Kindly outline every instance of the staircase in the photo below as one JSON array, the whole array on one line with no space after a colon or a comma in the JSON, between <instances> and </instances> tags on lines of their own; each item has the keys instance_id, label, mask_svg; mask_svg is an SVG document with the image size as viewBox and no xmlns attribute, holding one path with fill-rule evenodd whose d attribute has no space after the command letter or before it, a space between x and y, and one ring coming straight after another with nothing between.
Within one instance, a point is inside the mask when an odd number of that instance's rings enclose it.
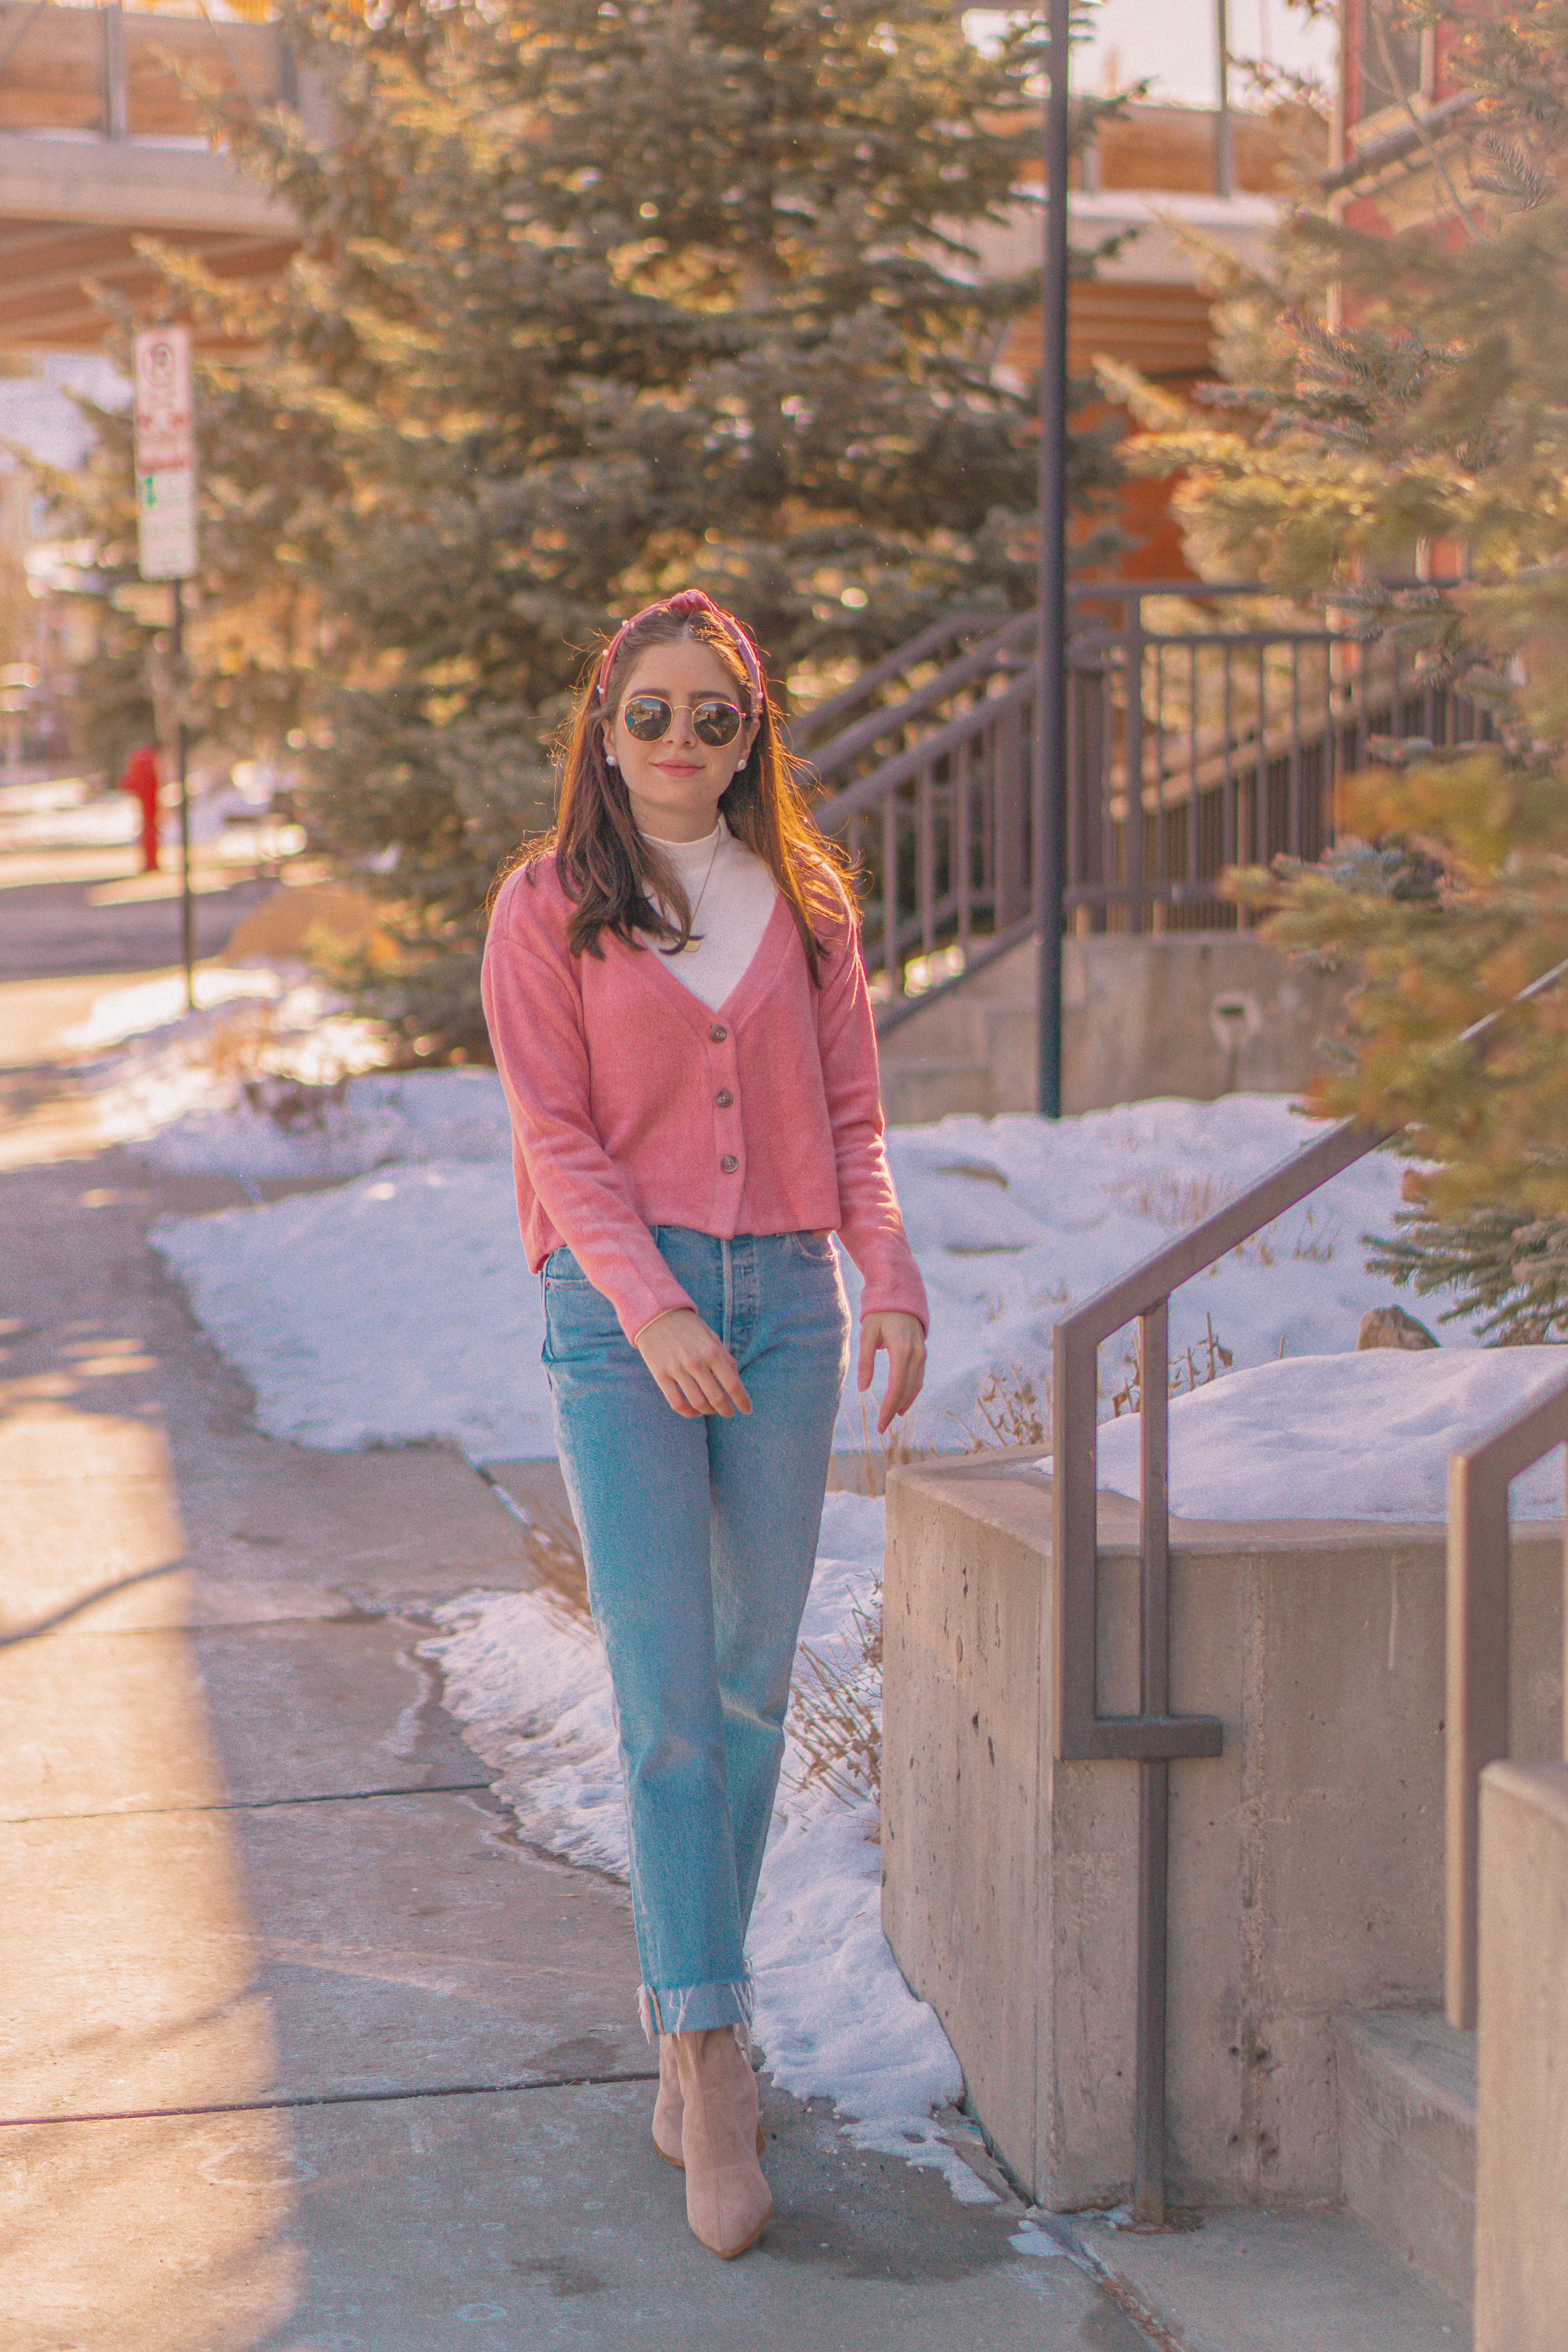
<instances>
[{"instance_id":1,"label":"staircase","mask_svg":"<svg viewBox=\"0 0 1568 2352\"><path fill-rule=\"evenodd\" d=\"M1286 856L1310 863L1331 842L1335 782L1362 766L1380 736L1452 744L1484 739L1490 720L1472 698L1415 677L1397 645L1363 645L1311 609L1246 583L1082 584L1070 590L1063 900L1069 935L1237 934L1237 914L1219 891L1227 867ZM1026 943L1038 928L1034 867L1037 617L960 607L866 670L852 687L795 720L793 744L816 774L816 823L848 848L860 879L863 941L895 1121L1034 1107L1033 972ZM895 1034L918 1016L919 1037L895 1046Z\"/></svg>"},{"instance_id":2,"label":"staircase","mask_svg":"<svg viewBox=\"0 0 1568 2352\"><path fill-rule=\"evenodd\" d=\"M1336 2025L1342 2188L1345 2204L1366 2229L1468 2311L1473 2300L1477 2107L1476 2035L1450 2028L1440 2011L1373 2011L1343 2018Z\"/></svg>"}]
</instances>

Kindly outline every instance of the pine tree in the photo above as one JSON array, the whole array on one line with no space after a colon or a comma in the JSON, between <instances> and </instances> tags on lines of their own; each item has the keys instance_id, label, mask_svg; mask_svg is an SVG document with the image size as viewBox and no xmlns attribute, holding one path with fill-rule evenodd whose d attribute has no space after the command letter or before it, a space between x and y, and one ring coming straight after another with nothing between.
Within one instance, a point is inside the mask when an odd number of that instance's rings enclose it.
<instances>
[{"instance_id":1,"label":"pine tree","mask_svg":"<svg viewBox=\"0 0 1568 2352\"><path fill-rule=\"evenodd\" d=\"M1005 611L1033 596L1036 464L1029 399L993 380L994 350L1037 282L982 283L964 237L1009 205L1037 140L1037 40L1022 24L990 55L968 46L949 0L519 0L493 14L397 10L371 23L343 0L307 0L297 34L331 68L340 136L315 153L284 118L230 125L237 149L291 198L307 226L304 255L278 289L237 297L170 261L182 298L260 351L203 368L204 576L192 694L205 722L305 737L306 805L314 838L345 864L374 860L405 957L374 982L381 1009L433 1049L483 1050L477 983L484 894L500 855L549 813L552 741L583 656L616 615L691 580L746 614L785 693L810 694L910 635L958 597ZM1109 478L1104 441L1085 435L1077 454L1082 496Z\"/></svg>"},{"instance_id":2,"label":"pine tree","mask_svg":"<svg viewBox=\"0 0 1568 2352\"><path fill-rule=\"evenodd\" d=\"M69 719L72 755L112 779L119 775L132 748L158 740L158 691L167 678L168 624L172 610L168 590L141 583L137 558L132 425L127 412L103 408L84 395L76 395L77 404L93 428L93 447L86 466L68 474L35 463L32 470L63 537L78 542L91 559L78 573L73 597L89 624L86 653L73 672Z\"/></svg>"},{"instance_id":3,"label":"pine tree","mask_svg":"<svg viewBox=\"0 0 1568 2352\"><path fill-rule=\"evenodd\" d=\"M1391 638L1414 656L1415 678L1472 697L1491 720L1491 740L1479 746L1373 745L1373 764L1341 795L1339 846L1317 868L1235 877L1236 895L1273 913L1272 934L1286 946L1348 961L1358 980L1349 1013L1350 1065L1315 1088L1315 1108L1405 1129L1406 1209L1373 1264L1424 1292L1451 1285L1493 1335L1512 1340L1568 1333L1568 980L1510 1013L1510 999L1568 956L1568 416L1561 392L1568 372L1568 16L1515 0L1474 0L1463 10L1460 72L1481 100L1432 179L1435 218L1390 240L1358 236L1310 211L1294 222L1277 283L1239 289L1237 381L1207 419L1138 394L1147 437L1132 462L1188 472L1180 498L1204 551L1282 586L1316 591L1370 643ZM1461 583L1390 587L1427 549L1463 556ZM1482 1055L1461 1034L1491 1013L1500 1016ZM1342 289L1342 324L1324 324L1330 282Z\"/></svg>"}]
</instances>

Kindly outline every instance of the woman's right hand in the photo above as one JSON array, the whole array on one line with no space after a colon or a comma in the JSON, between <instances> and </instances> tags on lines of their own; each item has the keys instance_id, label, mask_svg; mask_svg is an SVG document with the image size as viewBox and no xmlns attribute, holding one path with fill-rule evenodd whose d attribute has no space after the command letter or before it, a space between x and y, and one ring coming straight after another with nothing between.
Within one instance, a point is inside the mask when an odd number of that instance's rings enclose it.
<instances>
[{"instance_id":1,"label":"woman's right hand","mask_svg":"<svg viewBox=\"0 0 1568 2352\"><path fill-rule=\"evenodd\" d=\"M724 1417L751 1412L751 1402L731 1353L693 1308L668 1310L646 1326L634 1342L673 1412L687 1419L714 1413Z\"/></svg>"}]
</instances>

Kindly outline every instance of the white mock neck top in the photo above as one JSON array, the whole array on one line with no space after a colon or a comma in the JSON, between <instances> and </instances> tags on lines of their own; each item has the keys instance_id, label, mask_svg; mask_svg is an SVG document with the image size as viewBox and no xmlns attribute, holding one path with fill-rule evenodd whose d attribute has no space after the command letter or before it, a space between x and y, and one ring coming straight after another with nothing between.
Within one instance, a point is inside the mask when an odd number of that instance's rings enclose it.
<instances>
[{"instance_id":1,"label":"white mock neck top","mask_svg":"<svg viewBox=\"0 0 1568 2352\"><path fill-rule=\"evenodd\" d=\"M765 862L738 841L721 817L711 834L695 842L677 842L645 834L676 870L694 910L693 939L679 954L668 958L671 973L704 1003L716 1010L731 995L757 952L778 896L777 887ZM663 952L650 941L650 952Z\"/></svg>"}]
</instances>

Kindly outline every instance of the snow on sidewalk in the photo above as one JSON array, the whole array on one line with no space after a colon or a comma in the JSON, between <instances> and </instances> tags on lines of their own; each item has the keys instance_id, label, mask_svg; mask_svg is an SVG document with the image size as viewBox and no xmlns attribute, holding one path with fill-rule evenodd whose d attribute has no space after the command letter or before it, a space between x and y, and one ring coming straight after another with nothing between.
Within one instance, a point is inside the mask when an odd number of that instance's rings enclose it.
<instances>
[{"instance_id":1,"label":"snow on sidewalk","mask_svg":"<svg viewBox=\"0 0 1568 2352\"><path fill-rule=\"evenodd\" d=\"M542 1320L539 1285L529 1274L520 1243L509 1163L399 1165L335 1191L160 1226L153 1240L182 1278L198 1318L256 1391L258 1423L269 1434L328 1450L444 1438L479 1462L552 1455L555 1449L541 1352Z\"/></svg>"},{"instance_id":2,"label":"snow on sidewalk","mask_svg":"<svg viewBox=\"0 0 1568 2352\"><path fill-rule=\"evenodd\" d=\"M182 1172L219 1170L248 1176L356 1173L387 1160L416 1159L416 1113L436 1111L447 1157L491 1157L506 1145L504 1115L497 1131L489 1073L436 1073L442 1084L401 1106L401 1077L377 1071L387 1047L379 1025L350 1013L340 997L299 968L258 963L197 965L195 1010L186 1010L184 975L171 973L106 991L61 1042L79 1057L75 1076L93 1103L103 1140L134 1146L160 1165ZM467 1077L470 1101L484 1106L479 1139L466 1133L456 1096Z\"/></svg>"},{"instance_id":3,"label":"snow on sidewalk","mask_svg":"<svg viewBox=\"0 0 1568 2352\"><path fill-rule=\"evenodd\" d=\"M542 1304L517 1241L504 1108L493 1074L457 1071L353 1079L314 1131L290 1137L250 1110L183 1120L148 1148L179 1166L228 1168L247 1174L373 1170L341 1191L165 1228L158 1239L209 1330L255 1387L261 1426L277 1435L331 1447L443 1436L484 1461L552 1451L540 1356ZM985 1375L1016 1366L1038 1379L1058 1318L1308 1140L1315 1130L1278 1097L1235 1097L1212 1104L1157 1101L1044 1125L1033 1117L960 1118L889 1134L889 1159L932 1307L928 1382L910 1434L939 1450L964 1444ZM1380 1152L1175 1294L1172 1349L1205 1357L1210 1329L1239 1366L1352 1349L1361 1315L1391 1293L1365 1273L1360 1234L1391 1226L1401 1165ZM1100 1359L1105 1399L1126 1377L1125 1349L1111 1345ZM864 1442L852 1389L839 1421L842 1448Z\"/></svg>"},{"instance_id":4,"label":"snow on sidewalk","mask_svg":"<svg viewBox=\"0 0 1568 2352\"><path fill-rule=\"evenodd\" d=\"M338 1190L163 1226L153 1237L216 1341L251 1381L265 1430L319 1447L447 1438L481 1464L552 1452L540 1296L518 1242L504 1108L491 1073L444 1072L353 1078L307 1132L289 1133L237 1097L146 1117L146 1150L169 1164L257 1173L364 1171ZM1236 1368L1172 1407L1173 1504L1183 1517L1442 1517L1447 1454L1568 1366L1563 1349L1481 1350L1461 1325L1431 1354L1352 1353L1360 1316L1392 1295L1364 1272L1362 1234L1390 1231L1401 1165L1380 1152L1175 1294L1172 1349L1205 1358L1211 1331ZM963 1444L982 1380L1014 1367L1041 1381L1053 1321L1303 1144L1315 1131L1279 1098L1234 1097L1217 1103L1156 1102L1064 1120L956 1118L889 1136L889 1158L932 1306L930 1378L914 1434L924 1444ZM961 2196L987 2193L939 2135L931 2110L958 2091L959 2070L933 2012L909 1995L881 1933L875 1811L795 1787L793 1748L752 1924L758 2033L776 2078L797 2095L831 2097L862 2143L943 2169ZM624 1876L625 1829L607 1674L593 1633L537 1594L473 1593L444 1605L428 1654L441 1664L449 1705L531 1841ZM829 1496L805 1638L831 1645L873 1593L882 1552L882 1508L862 1497ZM1108 1418L1127 1368L1115 1343L1102 1352L1101 1484L1135 1492L1137 1422ZM1515 1490L1526 1517L1561 1509L1561 1466L1551 1464ZM840 1444L861 1443L852 1396L840 1423Z\"/></svg>"},{"instance_id":5,"label":"snow on sidewalk","mask_svg":"<svg viewBox=\"0 0 1568 2352\"><path fill-rule=\"evenodd\" d=\"M849 2117L856 2143L942 2169L961 2199L984 2200L990 2194L937 2133L931 2111L962 2095L962 2072L934 2012L908 1991L881 1931L878 1809L868 1799L847 1806L817 1785L800 1788L805 1759L791 1736L749 1938L756 1996L754 2029L774 2081L799 2098L828 2098ZM540 1595L475 1592L445 1603L434 1613L445 1630L420 1649L442 1672L446 1705L463 1722L467 1741L497 1771L496 1792L512 1807L531 1843L626 1879L626 1832L608 1671L592 1630ZM826 1497L821 1542L802 1638L834 1657L853 1636L853 1609L872 1603L880 1575L885 1524L881 1502L839 1493Z\"/></svg>"}]
</instances>

